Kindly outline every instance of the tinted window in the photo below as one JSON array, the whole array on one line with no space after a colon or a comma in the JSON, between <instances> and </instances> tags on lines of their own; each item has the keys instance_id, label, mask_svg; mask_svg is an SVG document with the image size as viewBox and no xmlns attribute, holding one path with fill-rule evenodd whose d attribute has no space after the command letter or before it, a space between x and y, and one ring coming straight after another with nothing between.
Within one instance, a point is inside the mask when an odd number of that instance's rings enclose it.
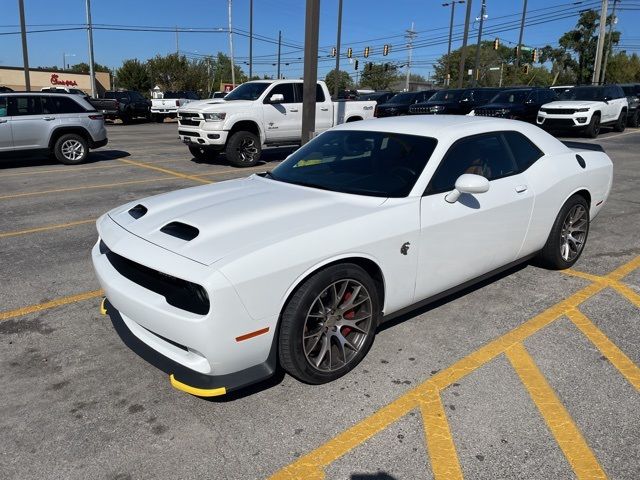
<instances>
[{"instance_id":1,"label":"tinted window","mask_svg":"<svg viewBox=\"0 0 640 480\"><path fill-rule=\"evenodd\" d=\"M9 116L15 116L38 115L42 113L41 97L33 96L18 96L9 98Z\"/></svg>"},{"instance_id":2,"label":"tinted window","mask_svg":"<svg viewBox=\"0 0 640 480\"><path fill-rule=\"evenodd\" d=\"M297 100L298 104L303 102L303 83L296 83L294 86ZM316 84L316 102L325 102L325 97L324 92L320 84Z\"/></svg>"},{"instance_id":3,"label":"tinted window","mask_svg":"<svg viewBox=\"0 0 640 480\"><path fill-rule=\"evenodd\" d=\"M267 88L271 84L264 82L248 82L237 87L225 96L224 95L225 100L250 100L252 101L258 99Z\"/></svg>"},{"instance_id":4,"label":"tinted window","mask_svg":"<svg viewBox=\"0 0 640 480\"><path fill-rule=\"evenodd\" d=\"M576 100L599 101L603 100L604 94L604 87L594 87L584 86L582 87L575 87L565 91L560 95L560 100Z\"/></svg>"},{"instance_id":5,"label":"tinted window","mask_svg":"<svg viewBox=\"0 0 640 480\"><path fill-rule=\"evenodd\" d=\"M530 90L508 90L498 94L493 98L492 103L506 103L521 104L525 102L528 97Z\"/></svg>"},{"instance_id":6,"label":"tinted window","mask_svg":"<svg viewBox=\"0 0 640 480\"><path fill-rule=\"evenodd\" d=\"M55 96L49 97L53 104L54 111L57 113L62 113L66 114L75 113L84 113L86 110L79 104L69 97L60 95L61 96Z\"/></svg>"},{"instance_id":7,"label":"tinted window","mask_svg":"<svg viewBox=\"0 0 640 480\"><path fill-rule=\"evenodd\" d=\"M268 103L270 98L275 94L282 94L284 98L283 103L295 103L295 98L294 93L293 84L289 83L280 84L275 86L267 95L265 102Z\"/></svg>"},{"instance_id":8,"label":"tinted window","mask_svg":"<svg viewBox=\"0 0 640 480\"><path fill-rule=\"evenodd\" d=\"M520 171L523 171L530 167L533 163L543 156L543 152L534 145L530 140L520 133L516 132L504 132L503 135L508 144Z\"/></svg>"},{"instance_id":9,"label":"tinted window","mask_svg":"<svg viewBox=\"0 0 640 480\"><path fill-rule=\"evenodd\" d=\"M339 130L325 132L299 149L273 171L272 176L276 180L322 189L369 196L392 197L403 197L408 195L428 161L437 143L434 138L393 133L349 130Z\"/></svg>"},{"instance_id":10,"label":"tinted window","mask_svg":"<svg viewBox=\"0 0 640 480\"><path fill-rule=\"evenodd\" d=\"M4 117L8 115L7 106L7 98L5 97L0 97L0 117Z\"/></svg>"},{"instance_id":11,"label":"tinted window","mask_svg":"<svg viewBox=\"0 0 640 480\"><path fill-rule=\"evenodd\" d=\"M416 93L410 92L402 93L394 95L387 103L400 104L407 104L414 103L416 99Z\"/></svg>"},{"instance_id":12,"label":"tinted window","mask_svg":"<svg viewBox=\"0 0 640 480\"><path fill-rule=\"evenodd\" d=\"M428 194L451 191L454 187L457 179L460 175L467 173L480 175L490 180L507 176L516 173L517 169L510 154L506 148L499 134L488 134L469 137L456 142L449 150L431 180L426 192Z\"/></svg>"},{"instance_id":13,"label":"tinted window","mask_svg":"<svg viewBox=\"0 0 640 480\"><path fill-rule=\"evenodd\" d=\"M474 100L477 102L488 102L497 92L497 90L476 90L474 93Z\"/></svg>"},{"instance_id":14,"label":"tinted window","mask_svg":"<svg viewBox=\"0 0 640 480\"><path fill-rule=\"evenodd\" d=\"M552 90L542 90L540 91L539 92L539 96L542 104L547 103L554 101L557 97L556 93Z\"/></svg>"},{"instance_id":15,"label":"tinted window","mask_svg":"<svg viewBox=\"0 0 640 480\"><path fill-rule=\"evenodd\" d=\"M430 101L451 101L460 100L465 90L442 90L435 93L430 99Z\"/></svg>"}]
</instances>

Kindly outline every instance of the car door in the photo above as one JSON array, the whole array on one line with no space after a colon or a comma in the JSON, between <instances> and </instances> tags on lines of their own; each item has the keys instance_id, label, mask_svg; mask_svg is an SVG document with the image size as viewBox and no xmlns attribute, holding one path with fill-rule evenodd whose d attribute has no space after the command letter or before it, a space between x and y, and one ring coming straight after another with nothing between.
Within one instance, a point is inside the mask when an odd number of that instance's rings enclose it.
<instances>
[{"instance_id":1,"label":"car door","mask_svg":"<svg viewBox=\"0 0 640 480\"><path fill-rule=\"evenodd\" d=\"M0 151L8 151L13 148L13 144L11 122L11 118L8 114L8 98L0 95Z\"/></svg>"},{"instance_id":2,"label":"car door","mask_svg":"<svg viewBox=\"0 0 640 480\"><path fill-rule=\"evenodd\" d=\"M462 138L453 144L443 158L430 181L421 202L419 259L415 296L416 300L429 297L487 273L511 262L517 258L526 235L533 204L533 192L528 187L501 133L495 132ZM462 194L456 203L448 203L444 197L453 189L457 178L464 173L479 174L489 179L490 187L487 192L479 194Z\"/></svg>"},{"instance_id":3,"label":"car door","mask_svg":"<svg viewBox=\"0 0 640 480\"><path fill-rule=\"evenodd\" d=\"M332 127L333 125L333 108L331 98L326 98L323 90L320 84L316 84L316 113L315 132L320 133ZM295 86L297 101L302 104L303 98L303 84L298 82Z\"/></svg>"},{"instance_id":4,"label":"car door","mask_svg":"<svg viewBox=\"0 0 640 480\"><path fill-rule=\"evenodd\" d=\"M288 82L275 85L266 95L263 104L263 114L268 142L299 141L301 137L302 117L302 102L297 102L294 90L294 83ZM271 103L271 97L277 94L283 95L283 101L279 103Z\"/></svg>"},{"instance_id":5,"label":"car door","mask_svg":"<svg viewBox=\"0 0 640 480\"><path fill-rule=\"evenodd\" d=\"M48 148L49 134L52 129L59 121L56 115L43 111L43 100L46 96L24 94L26 95L13 96L9 97L8 107L11 118L11 124L14 149L43 149Z\"/></svg>"},{"instance_id":6,"label":"car door","mask_svg":"<svg viewBox=\"0 0 640 480\"><path fill-rule=\"evenodd\" d=\"M605 102L603 109L602 123L612 122L617 120L619 113L620 109L615 99L615 94L614 89L610 86L605 86L603 94Z\"/></svg>"}]
</instances>

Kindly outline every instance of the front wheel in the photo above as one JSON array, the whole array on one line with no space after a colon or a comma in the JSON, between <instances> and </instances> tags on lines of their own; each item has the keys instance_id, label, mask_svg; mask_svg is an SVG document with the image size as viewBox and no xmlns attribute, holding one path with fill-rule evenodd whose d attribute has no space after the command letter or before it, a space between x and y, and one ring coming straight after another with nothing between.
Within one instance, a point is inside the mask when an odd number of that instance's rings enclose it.
<instances>
[{"instance_id":1,"label":"front wheel","mask_svg":"<svg viewBox=\"0 0 640 480\"><path fill-rule=\"evenodd\" d=\"M261 155L261 148L260 139L253 133L245 131L240 131L233 134L227 142L225 151L227 159L233 166L240 167L251 167L257 164Z\"/></svg>"},{"instance_id":2,"label":"front wheel","mask_svg":"<svg viewBox=\"0 0 640 480\"><path fill-rule=\"evenodd\" d=\"M588 126L586 130L587 136L591 138L595 138L599 135L600 129L600 114L594 113Z\"/></svg>"},{"instance_id":3,"label":"front wheel","mask_svg":"<svg viewBox=\"0 0 640 480\"><path fill-rule=\"evenodd\" d=\"M77 134L64 134L57 139L54 145L54 154L57 160L64 164L71 165L79 164L85 161L89 152L88 142L81 136Z\"/></svg>"},{"instance_id":4,"label":"front wheel","mask_svg":"<svg viewBox=\"0 0 640 480\"><path fill-rule=\"evenodd\" d=\"M586 200L580 195L572 195L563 206L556 219L546 243L537 258L542 265L550 269L558 270L570 268L579 258L586 243L590 225L589 214L589 207Z\"/></svg>"},{"instance_id":5,"label":"front wheel","mask_svg":"<svg viewBox=\"0 0 640 480\"><path fill-rule=\"evenodd\" d=\"M627 111L623 109L620 114L616 123L614 127L614 131L618 132L622 132L625 130L627 121Z\"/></svg>"},{"instance_id":6,"label":"front wheel","mask_svg":"<svg viewBox=\"0 0 640 480\"><path fill-rule=\"evenodd\" d=\"M209 161L214 159L218 156L218 151L209 148L198 146L189 146L189 150L192 156L198 160Z\"/></svg>"},{"instance_id":7,"label":"front wheel","mask_svg":"<svg viewBox=\"0 0 640 480\"><path fill-rule=\"evenodd\" d=\"M365 270L354 264L339 264L327 268L315 274L301 285L287 304L283 312L279 335L279 357L281 366L291 375L306 383L319 384L330 382L342 376L354 368L364 357L372 345L381 310L379 296L375 283Z\"/></svg>"}]
</instances>

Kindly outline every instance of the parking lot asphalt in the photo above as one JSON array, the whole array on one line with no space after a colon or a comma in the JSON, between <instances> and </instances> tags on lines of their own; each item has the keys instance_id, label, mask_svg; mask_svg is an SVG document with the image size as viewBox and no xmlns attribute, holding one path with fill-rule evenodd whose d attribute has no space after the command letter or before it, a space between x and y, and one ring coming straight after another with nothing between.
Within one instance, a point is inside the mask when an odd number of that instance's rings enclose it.
<instances>
[{"instance_id":1,"label":"parking lot asphalt","mask_svg":"<svg viewBox=\"0 0 640 480\"><path fill-rule=\"evenodd\" d=\"M640 479L640 296L640 130L604 133L598 140L614 161L614 186L605 208L593 223L583 256L571 271L552 272L525 263L466 291L382 325L370 353L354 371L331 384L309 387L284 374L235 395L206 400L172 389L165 375L136 356L120 340L107 317L98 314L101 294L91 266L90 250L96 239L95 220L104 212L127 201L162 192L243 176L276 166L291 150L268 150L265 163L249 170L226 166L223 156L211 163L195 161L177 140L175 123L108 126L109 146L93 152L87 165L64 166L44 158L0 159L0 376L0 478L140 479L177 478L247 479L274 478L378 480L432 478L607 478Z\"/></svg>"}]
</instances>

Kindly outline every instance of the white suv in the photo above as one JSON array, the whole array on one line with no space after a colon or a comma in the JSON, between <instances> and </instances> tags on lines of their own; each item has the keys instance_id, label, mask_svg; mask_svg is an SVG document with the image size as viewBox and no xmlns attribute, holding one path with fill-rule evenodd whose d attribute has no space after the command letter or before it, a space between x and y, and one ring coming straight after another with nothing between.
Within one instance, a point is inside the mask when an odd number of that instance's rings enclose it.
<instances>
[{"instance_id":1,"label":"white suv","mask_svg":"<svg viewBox=\"0 0 640 480\"><path fill-rule=\"evenodd\" d=\"M603 86L579 86L567 89L559 96L559 100L545 104L540 109L537 116L537 124L547 130L554 130L569 129L584 130L589 137L596 138L602 125L613 126L615 131L622 132L625 128L628 109L628 101L621 87L617 85L607 85Z\"/></svg>"},{"instance_id":2,"label":"white suv","mask_svg":"<svg viewBox=\"0 0 640 480\"><path fill-rule=\"evenodd\" d=\"M65 164L79 164L86 160L90 149L98 148L106 145L108 140L103 117L94 107L79 95L52 93L15 92L17 93L0 93L0 153L39 152L46 152L54 155L56 159Z\"/></svg>"}]
</instances>

